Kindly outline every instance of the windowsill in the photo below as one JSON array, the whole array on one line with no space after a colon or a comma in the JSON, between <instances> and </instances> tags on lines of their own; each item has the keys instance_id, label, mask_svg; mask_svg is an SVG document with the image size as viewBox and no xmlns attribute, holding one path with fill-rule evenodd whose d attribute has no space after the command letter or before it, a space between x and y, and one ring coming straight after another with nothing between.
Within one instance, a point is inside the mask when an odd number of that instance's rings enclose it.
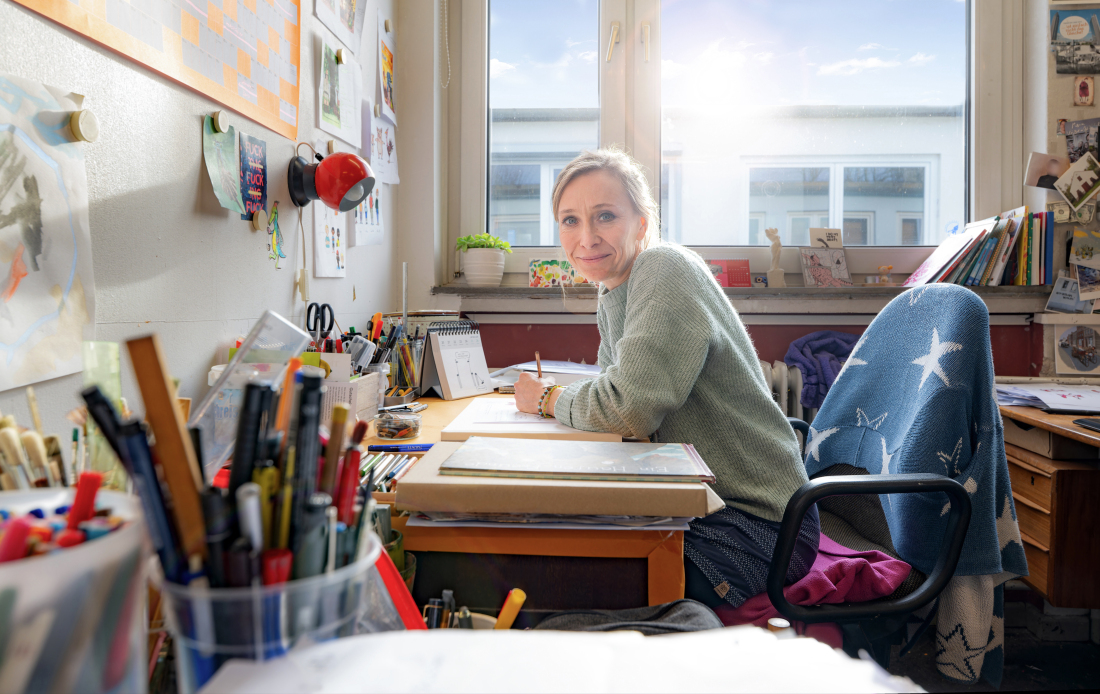
<instances>
[{"instance_id":1,"label":"windowsill","mask_svg":"<svg viewBox=\"0 0 1100 694\"><path fill-rule=\"evenodd\" d=\"M723 288L740 314L766 313L775 314L876 314L890 301L908 288L898 287L808 288L804 287L780 288ZM431 288L432 294L455 296L461 300L461 311L472 312L590 313L595 311L596 287L561 288L535 288L523 286L475 287L454 283ZM991 314L1029 314L1043 311L1051 291L1050 286L999 286L970 288L985 302Z\"/></svg>"}]
</instances>

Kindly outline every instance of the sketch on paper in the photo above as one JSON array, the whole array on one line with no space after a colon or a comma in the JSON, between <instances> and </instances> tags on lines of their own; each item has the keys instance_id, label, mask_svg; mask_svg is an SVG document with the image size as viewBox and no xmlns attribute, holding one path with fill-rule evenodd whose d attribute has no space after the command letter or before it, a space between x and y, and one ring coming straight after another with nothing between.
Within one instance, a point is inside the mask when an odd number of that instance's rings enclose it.
<instances>
[{"instance_id":1,"label":"sketch on paper","mask_svg":"<svg viewBox=\"0 0 1100 694\"><path fill-rule=\"evenodd\" d=\"M354 236L352 245L357 246L382 245L384 230L379 198L376 191L372 191L372 193L352 211L354 223Z\"/></svg>"},{"instance_id":2,"label":"sketch on paper","mask_svg":"<svg viewBox=\"0 0 1100 694\"><path fill-rule=\"evenodd\" d=\"M212 118L208 115L204 118L203 131L203 151L208 174L215 194L222 207L243 215L245 214L244 203L241 195L239 159L237 149L236 129L231 125L226 133L219 133L214 130Z\"/></svg>"},{"instance_id":3,"label":"sketch on paper","mask_svg":"<svg viewBox=\"0 0 1100 694\"><path fill-rule=\"evenodd\" d=\"M378 59L379 73L379 84L381 95L382 116L388 120L396 126L396 119L393 89L394 77L394 33L385 31L385 21L379 11L378 22L378 31L379 53Z\"/></svg>"},{"instance_id":4,"label":"sketch on paper","mask_svg":"<svg viewBox=\"0 0 1100 694\"><path fill-rule=\"evenodd\" d=\"M383 119L369 119L369 101L364 101L364 112L366 120L364 120L364 137L370 141L370 163L377 183L391 183L395 184L400 182L398 168L395 139L395 126ZM366 139L362 146L367 147Z\"/></svg>"},{"instance_id":5,"label":"sketch on paper","mask_svg":"<svg viewBox=\"0 0 1100 694\"><path fill-rule=\"evenodd\" d=\"M314 219L314 276L320 278L338 278L346 276L347 221L347 215L330 208L319 201L313 203Z\"/></svg>"},{"instance_id":6,"label":"sketch on paper","mask_svg":"<svg viewBox=\"0 0 1100 694\"><path fill-rule=\"evenodd\" d=\"M366 0L316 0L314 13L321 22L343 43L350 48L353 53L358 53L360 47L366 7Z\"/></svg>"},{"instance_id":7,"label":"sketch on paper","mask_svg":"<svg viewBox=\"0 0 1100 694\"><path fill-rule=\"evenodd\" d=\"M280 260L286 258L284 250L284 240L279 223L279 216L278 201L274 201L268 223L267 232L269 239L268 243L269 259L274 260L276 269L281 269L279 265Z\"/></svg>"},{"instance_id":8,"label":"sketch on paper","mask_svg":"<svg viewBox=\"0 0 1100 694\"><path fill-rule=\"evenodd\" d=\"M341 127L339 71L337 67L335 51L325 42L322 47L322 60L320 89L321 121L337 128Z\"/></svg>"},{"instance_id":9,"label":"sketch on paper","mask_svg":"<svg viewBox=\"0 0 1100 694\"><path fill-rule=\"evenodd\" d=\"M805 286L810 287L851 287L852 283L843 249L809 248L800 248Z\"/></svg>"},{"instance_id":10,"label":"sketch on paper","mask_svg":"<svg viewBox=\"0 0 1100 694\"><path fill-rule=\"evenodd\" d=\"M0 391L78 372L82 369L82 342L94 339L95 304L88 211L88 193L83 144L70 141L68 114L81 108L83 98L28 80L0 73L0 276Z\"/></svg>"}]
</instances>

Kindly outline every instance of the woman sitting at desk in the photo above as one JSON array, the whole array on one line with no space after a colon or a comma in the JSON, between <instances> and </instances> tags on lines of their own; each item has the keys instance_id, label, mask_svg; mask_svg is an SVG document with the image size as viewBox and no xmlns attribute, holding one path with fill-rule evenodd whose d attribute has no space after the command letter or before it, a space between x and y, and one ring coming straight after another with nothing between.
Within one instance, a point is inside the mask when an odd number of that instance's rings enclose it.
<instances>
[{"instance_id":1,"label":"woman sitting at desk","mask_svg":"<svg viewBox=\"0 0 1100 694\"><path fill-rule=\"evenodd\" d=\"M764 590L768 568L787 501L807 479L796 436L767 389L752 342L734 309L699 255L680 246L659 242L657 209L640 166L621 151L602 150L582 153L562 170L553 189L552 204L565 257L585 277L600 284L597 319L601 341L597 355L602 374L564 387L525 373L515 385L518 409L555 418L569 427L665 442L692 443L717 477L713 488L727 503L722 511L692 521L685 537L686 596L714 607L740 604ZM806 574L816 557L819 533L816 509L806 516L786 579L790 584Z\"/></svg>"}]
</instances>

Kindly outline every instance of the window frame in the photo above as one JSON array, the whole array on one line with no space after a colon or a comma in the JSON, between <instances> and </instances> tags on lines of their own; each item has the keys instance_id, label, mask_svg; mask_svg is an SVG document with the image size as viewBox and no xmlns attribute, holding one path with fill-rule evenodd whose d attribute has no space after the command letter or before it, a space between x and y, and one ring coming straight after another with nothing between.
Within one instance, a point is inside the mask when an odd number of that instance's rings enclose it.
<instances>
[{"instance_id":1,"label":"window frame","mask_svg":"<svg viewBox=\"0 0 1100 694\"><path fill-rule=\"evenodd\" d=\"M1022 3L1004 3L997 0L965 0L968 67L964 109L967 131L965 161L967 189L964 199L964 221L980 219L1023 204L1019 184L1023 174L1023 103L1024 9ZM660 0L602 0L600 7L600 143L623 145L650 175L656 199L661 200L660 97ZM488 0L465 0L462 4L462 95L457 108L461 124L459 202L459 226L448 231L449 248L459 236L488 229L489 95ZM935 247L931 246L851 246L847 256L852 273L874 272L879 265L892 264L898 273L912 273ZM718 259L732 255L749 259L754 273L762 272L770 266L770 249L765 246L689 246L705 258ZM506 257L505 272L526 274L530 259L559 256L560 247L519 247ZM779 265L788 273L801 272L795 248L785 248ZM620 36L610 65L605 60L612 21L620 22ZM641 59L641 26L650 23L650 62ZM457 271L458 255L447 253L450 272Z\"/></svg>"}]
</instances>

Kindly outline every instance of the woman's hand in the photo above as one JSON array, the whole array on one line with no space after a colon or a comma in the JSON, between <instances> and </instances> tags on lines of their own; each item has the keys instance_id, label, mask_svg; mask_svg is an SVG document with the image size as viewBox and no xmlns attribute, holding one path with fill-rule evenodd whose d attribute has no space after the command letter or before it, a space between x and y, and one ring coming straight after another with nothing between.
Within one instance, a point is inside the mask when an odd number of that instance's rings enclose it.
<instances>
[{"instance_id":1,"label":"woman's hand","mask_svg":"<svg viewBox=\"0 0 1100 694\"><path fill-rule=\"evenodd\" d=\"M529 372L522 372L515 384L515 399L518 411L537 414L539 402L546 387L555 385L553 378L538 379Z\"/></svg>"}]
</instances>

